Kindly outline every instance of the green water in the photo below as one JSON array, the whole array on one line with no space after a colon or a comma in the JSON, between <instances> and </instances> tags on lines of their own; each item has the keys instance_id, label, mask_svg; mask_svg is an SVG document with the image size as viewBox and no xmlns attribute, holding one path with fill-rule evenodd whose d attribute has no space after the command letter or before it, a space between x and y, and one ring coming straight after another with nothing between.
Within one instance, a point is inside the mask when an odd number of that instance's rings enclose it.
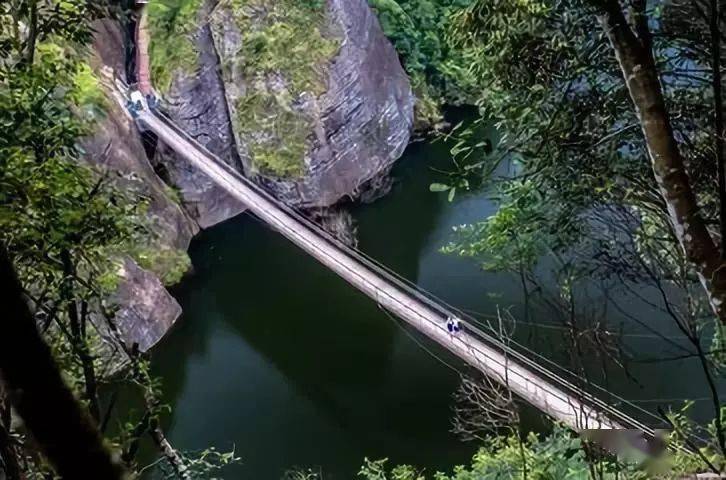
<instances>
[{"instance_id":1,"label":"green water","mask_svg":"<svg viewBox=\"0 0 726 480\"><path fill-rule=\"evenodd\" d=\"M174 293L185 311L177 326L154 352L154 361L174 414L168 421L167 434L178 449L193 450L214 446L221 449L235 448L244 463L226 472L225 479L278 479L288 467L300 466L321 468L326 480L353 479L364 458L390 458L392 463L412 463L430 472L468 461L477 446L461 442L449 431L452 397L462 365L394 321L369 300L250 215L242 215L199 235L190 249L195 271ZM438 249L446 242L453 225L486 218L496 206L485 192L459 197L450 203L441 195L429 193L428 184L440 179L431 167L446 168L451 164L447 146L438 142L411 145L393 173L397 183L390 195L372 204L353 207L361 249L420 285L460 307L489 314L508 307L517 316L523 311L520 284L517 276L483 272L471 261L441 254ZM704 395L697 366L687 362L634 364L635 383L614 369L611 387L631 399L698 397ZM543 354L559 358L557 329L524 325L518 329L517 338ZM625 309L667 335L675 334L673 327L641 305L630 302ZM654 339L647 336L629 338L627 347L636 352L665 355L671 350ZM546 309L534 310L534 322L551 323ZM613 322L626 322L628 331L643 334L644 330L613 314Z\"/></svg>"}]
</instances>

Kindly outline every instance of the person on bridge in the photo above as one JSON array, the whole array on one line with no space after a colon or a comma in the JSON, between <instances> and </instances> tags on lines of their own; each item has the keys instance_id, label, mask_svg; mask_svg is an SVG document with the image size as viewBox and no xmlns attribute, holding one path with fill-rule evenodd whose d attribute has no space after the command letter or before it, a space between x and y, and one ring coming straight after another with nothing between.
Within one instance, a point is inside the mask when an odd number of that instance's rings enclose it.
<instances>
[{"instance_id":1,"label":"person on bridge","mask_svg":"<svg viewBox=\"0 0 726 480\"><path fill-rule=\"evenodd\" d=\"M448 317L447 320L447 329L451 334L457 333L461 331L461 324L459 319L454 317Z\"/></svg>"},{"instance_id":2,"label":"person on bridge","mask_svg":"<svg viewBox=\"0 0 726 480\"><path fill-rule=\"evenodd\" d=\"M453 323L453 327L454 333L457 333L461 331L462 330L461 326L461 322L458 318L454 318Z\"/></svg>"}]
</instances>

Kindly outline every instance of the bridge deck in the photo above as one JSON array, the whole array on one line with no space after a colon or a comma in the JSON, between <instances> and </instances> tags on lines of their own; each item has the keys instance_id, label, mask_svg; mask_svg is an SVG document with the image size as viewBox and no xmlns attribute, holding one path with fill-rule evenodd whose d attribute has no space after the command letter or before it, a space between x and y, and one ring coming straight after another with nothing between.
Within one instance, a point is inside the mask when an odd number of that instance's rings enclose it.
<instances>
[{"instance_id":1,"label":"bridge deck","mask_svg":"<svg viewBox=\"0 0 726 480\"><path fill-rule=\"evenodd\" d=\"M464 331L451 335L445 327L447 317L443 309L435 308L385 275L375 271L369 264L315 231L291 214L255 184L200 147L183 132L169 122L150 112L140 112L139 120L175 151L249 208L254 214L374 301L489 377L507 386L517 395L550 416L576 430L599 428L633 428L633 423L622 421L625 415L615 416L602 403L598 404L579 392L566 391L546 376L508 354L505 348L487 343Z\"/></svg>"}]
</instances>

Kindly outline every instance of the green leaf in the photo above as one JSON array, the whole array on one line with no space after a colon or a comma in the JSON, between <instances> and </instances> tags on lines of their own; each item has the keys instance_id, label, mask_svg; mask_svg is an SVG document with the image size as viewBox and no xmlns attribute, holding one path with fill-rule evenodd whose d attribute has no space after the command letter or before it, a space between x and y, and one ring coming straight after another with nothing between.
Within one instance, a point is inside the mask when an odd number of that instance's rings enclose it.
<instances>
[{"instance_id":1,"label":"green leaf","mask_svg":"<svg viewBox=\"0 0 726 480\"><path fill-rule=\"evenodd\" d=\"M429 190L432 192L444 192L452 188L448 185L440 183L433 183L429 185Z\"/></svg>"}]
</instances>

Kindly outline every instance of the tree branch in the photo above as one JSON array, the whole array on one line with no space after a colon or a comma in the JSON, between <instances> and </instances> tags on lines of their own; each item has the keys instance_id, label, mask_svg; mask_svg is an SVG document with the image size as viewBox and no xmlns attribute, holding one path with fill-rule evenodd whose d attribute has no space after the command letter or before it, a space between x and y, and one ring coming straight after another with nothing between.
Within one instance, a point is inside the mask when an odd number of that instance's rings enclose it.
<instances>
[{"instance_id":1,"label":"tree branch","mask_svg":"<svg viewBox=\"0 0 726 480\"><path fill-rule=\"evenodd\" d=\"M122 480L122 470L111 458L98 432L65 383L48 347L39 335L31 312L24 300L20 283L17 279L4 247L0 246L0 286L4 294L4 320L0 324L0 369L9 398L28 429L49 461L61 477L68 479L92 478L114 480Z\"/></svg>"},{"instance_id":2,"label":"tree branch","mask_svg":"<svg viewBox=\"0 0 726 480\"><path fill-rule=\"evenodd\" d=\"M668 209L669 217L679 242L689 262L695 266L709 298L712 309L721 320L726 323L726 269L721 270L722 264L718 248L711 237L691 185L691 181L686 171L684 161L675 137L663 95L657 70L651 49L644 46L629 25L618 2L611 0L593 0L600 11L599 18L608 37L620 67L642 129L657 184ZM648 28L642 23L639 28Z\"/></svg>"}]
</instances>

